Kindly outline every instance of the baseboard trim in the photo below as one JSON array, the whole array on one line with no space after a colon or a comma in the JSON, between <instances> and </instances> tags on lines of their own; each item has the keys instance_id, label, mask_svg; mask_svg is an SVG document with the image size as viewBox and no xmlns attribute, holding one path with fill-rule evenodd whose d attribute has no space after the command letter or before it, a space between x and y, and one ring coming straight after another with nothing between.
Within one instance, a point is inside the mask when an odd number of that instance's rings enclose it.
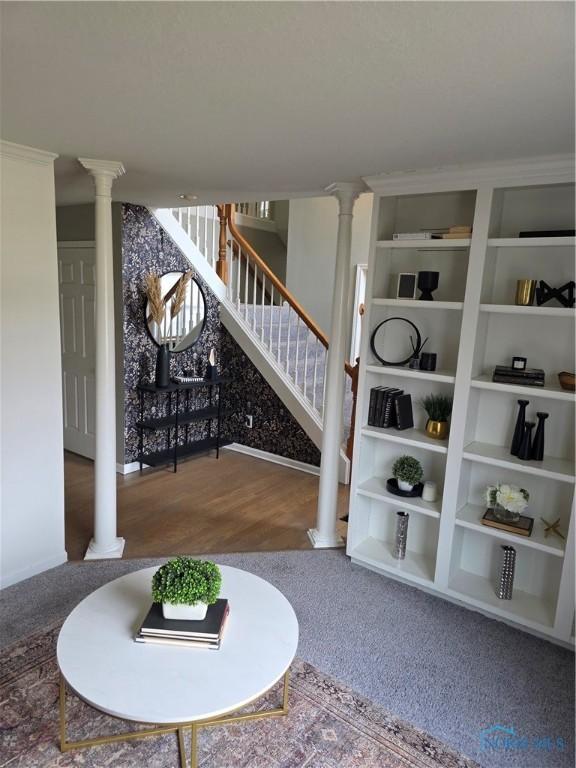
<instances>
[{"instance_id":1,"label":"baseboard trim","mask_svg":"<svg viewBox=\"0 0 576 768\"><path fill-rule=\"evenodd\" d=\"M0 588L3 589L12 585L67 562L68 558L66 551L65 551L51 557L7 574L3 575L0 584Z\"/></svg>"},{"instance_id":2,"label":"baseboard trim","mask_svg":"<svg viewBox=\"0 0 576 768\"><path fill-rule=\"evenodd\" d=\"M139 471L140 470L140 466L139 462L132 462L127 464L123 464L117 463L116 468L117 473L124 475ZM147 469L148 465L144 464L143 463L142 467Z\"/></svg>"},{"instance_id":3,"label":"baseboard trim","mask_svg":"<svg viewBox=\"0 0 576 768\"><path fill-rule=\"evenodd\" d=\"M236 443L225 446L222 450L229 450L241 453L266 461L284 466L311 474L319 476L320 472L320 467L296 460L281 456L265 451Z\"/></svg>"}]
</instances>

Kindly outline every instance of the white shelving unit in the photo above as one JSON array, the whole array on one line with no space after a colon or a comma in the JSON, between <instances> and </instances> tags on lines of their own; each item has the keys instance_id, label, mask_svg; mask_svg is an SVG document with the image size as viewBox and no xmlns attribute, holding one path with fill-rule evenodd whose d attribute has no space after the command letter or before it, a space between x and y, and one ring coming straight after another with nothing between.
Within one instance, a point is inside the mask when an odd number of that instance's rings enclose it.
<instances>
[{"instance_id":1,"label":"white shelving unit","mask_svg":"<svg viewBox=\"0 0 576 768\"><path fill-rule=\"evenodd\" d=\"M557 372L574 370L574 312L553 301L543 306L519 307L514 304L516 281L530 277L556 287L574 279L575 237L519 237L519 232L574 229L574 159L544 158L527 162L386 175L365 180L375 193L358 398L347 551L353 562L427 590L560 643L574 646L575 555L574 470L574 394L559 388ZM418 371L399 366L383 366L372 353L369 342L372 330L388 317L402 317L413 322L428 341L424 350L438 353L437 371ZM481 525L484 487L495 482L512 482L531 492L527 513L536 521L530 538ZM397 386L412 394L416 426L409 430L383 429L366 425L371 387ZM545 459L540 462L519 460L508 452L520 397L529 400L528 415L547 411ZM385 488L394 460L401 454L412 454L422 463L426 479L435 480L441 493L437 502L395 497ZM424 432L425 415L417 403L425 393L453 394L454 400L449 440L436 442ZM395 298L397 274L429 269L441 272L433 303ZM528 357L528 365L546 370L544 388L492 383L492 372L496 364L509 364L513 355ZM517 552L513 600L505 601L496 598L495 584L502 544L512 544ZM472 237L460 240L394 241L393 232L423 230L454 225L472 225ZM406 559L400 562L393 558L396 513L399 509L410 513ZM402 360L411 353L407 335L389 333L385 344ZM566 539L545 535L543 519L559 521Z\"/></svg>"}]
</instances>

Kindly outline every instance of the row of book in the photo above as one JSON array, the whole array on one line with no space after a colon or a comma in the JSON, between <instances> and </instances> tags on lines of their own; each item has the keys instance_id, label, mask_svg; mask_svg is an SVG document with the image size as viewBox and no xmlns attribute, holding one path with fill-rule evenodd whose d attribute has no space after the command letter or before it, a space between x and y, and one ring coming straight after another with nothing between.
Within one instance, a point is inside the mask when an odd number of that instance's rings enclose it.
<instances>
[{"instance_id":1,"label":"row of book","mask_svg":"<svg viewBox=\"0 0 576 768\"><path fill-rule=\"evenodd\" d=\"M372 426L388 428L392 427L401 430L407 429L414 426L411 395L404 393L403 389L379 386L371 389L370 394L368 418L368 425Z\"/></svg>"},{"instance_id":2,"label":"row of book","mask_svg":"<svg viewBox=\"0 0 576 768\"><path fill-rule=\"evenodd\" d=\"M455 239L470 238L472 231L472 226L454 226L444 230L435 230L412 232L393 233L393 240L401 241L404 240L420 240L443 239Z\"/></svg>"},{"instance_id":3,"label":"row of book","mask_svg":"<svg viewBox=\"0 0 576 768\"><path fill-rule=\"evenodd\" d=\"M230 610L228 600L219 598L214 604L209 606L205 618L199 621L185 620L169 620L164 618L161 603L153 603L147 615L134 638L135 642L215 650L220 648Z\"/></svg>"},{"instance_id":4,"label":"row of book","mask_svg":"<svg viewBox=\"0 0 576 768\"><path fill-rule=\"evenodd\" d=\"M492 378L493 382L502 383L515 384L527 386L538 386L543 387L545 383L545 372L541 369L527 368L521 370L507 366L499 365L495 367Z\"/></svg>"}]
</instances>

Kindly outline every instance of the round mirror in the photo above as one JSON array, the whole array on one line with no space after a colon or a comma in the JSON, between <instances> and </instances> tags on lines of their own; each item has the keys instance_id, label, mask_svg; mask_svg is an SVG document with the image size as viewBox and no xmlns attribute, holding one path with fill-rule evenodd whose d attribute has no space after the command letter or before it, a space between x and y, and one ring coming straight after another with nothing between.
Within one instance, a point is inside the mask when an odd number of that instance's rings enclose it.
<instances>
[{"instance_id":1,"label":"round mirror","mask_svg":"<svg viewBox=\"0 0 576 768\"><path fill-rule=\"evenodd\" d=\"M199 285L192 276L192 272L169 272L160 277L149 275L147 281L148 299L146 305L146 322L151 338L159 345L166 344L173 353L183 352L197 341L204 327L206 309L204 295Z\"/></svg>"}]
</instances>

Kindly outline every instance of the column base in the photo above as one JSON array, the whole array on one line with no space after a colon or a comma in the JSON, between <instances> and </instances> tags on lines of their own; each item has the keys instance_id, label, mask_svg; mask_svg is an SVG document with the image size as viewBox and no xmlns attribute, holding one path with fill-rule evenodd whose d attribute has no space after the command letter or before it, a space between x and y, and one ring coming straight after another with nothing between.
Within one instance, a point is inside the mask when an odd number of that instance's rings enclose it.
<instances>
[{"instance_id":1,"label":"column base","mask_svg":"<svg viewBox=\"0 0 576 768\"><path fill-rule=\"evenodd\" d=\"M307 532L309 538L314 548L339 548L344 547L345 544L344 539L335 532L328 536L324 536L316 529L309 529Z\"/></svg>"},{"instance_id":2,"label":"column base","mask_svg":"<svg viewBox=\"0 0 576 768\"><path fill-rule=\"evenodd\" d=\"M119 559L122 558L125 545L125 539L121 537L117 537L112 547L108 549L104 550L97 548L93 538L90 542L83 560Z\"/></svg>"}]
</instances>

